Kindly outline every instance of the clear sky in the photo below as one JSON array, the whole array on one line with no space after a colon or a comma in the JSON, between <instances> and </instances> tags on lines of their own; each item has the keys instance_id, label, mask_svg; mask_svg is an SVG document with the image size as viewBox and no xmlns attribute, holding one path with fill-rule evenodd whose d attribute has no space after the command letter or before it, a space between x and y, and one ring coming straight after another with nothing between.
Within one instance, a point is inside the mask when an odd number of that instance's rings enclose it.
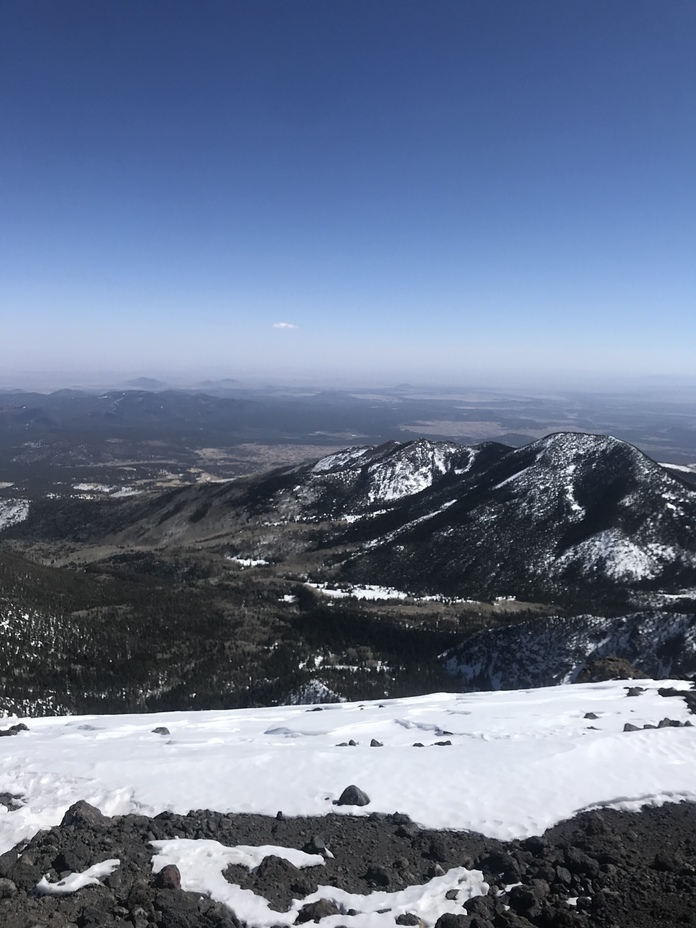
<instances>
[{"instance_id":1,"label":"clear sky","mask_svg":"<svg viewBox=\"0 0 696 928\"><path fill-rule=\"evenodd\" d=\"M0 367L12 370L122 370L144 374L207 371L214 375L468 381L501 373L696 374L696 4L691 0L163 0L4 0L0 6Z\"/></svg>"}]
</instances>

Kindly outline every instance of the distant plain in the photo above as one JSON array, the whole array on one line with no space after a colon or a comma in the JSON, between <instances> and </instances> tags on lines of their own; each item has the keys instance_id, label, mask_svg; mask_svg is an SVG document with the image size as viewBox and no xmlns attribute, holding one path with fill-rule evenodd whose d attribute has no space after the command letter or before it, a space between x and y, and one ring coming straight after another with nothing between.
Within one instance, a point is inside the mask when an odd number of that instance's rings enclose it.
<instances>
[{"instance_id":1,"label":"distant plain","mask_svg":"<svg viewBox=\"0 0 696 928\"><path fill-rule=\"evenodd\" d=\"M98 495L230 478L283 465L297 464L347 446L409 440L420 436L472 444L490 440L517 447L555 431L573 430L609 434L633 444L656 460L686 466L696 463L696 387L685 386L678 391L658 386L630 392L509 391L478 387L427 389L402 385L390 388L339 390L251 386L208 383L204 389L110 389L104 392L65 390L43 393L14 390L0 391L0 496Z\"/></svg>"}]
</instances>

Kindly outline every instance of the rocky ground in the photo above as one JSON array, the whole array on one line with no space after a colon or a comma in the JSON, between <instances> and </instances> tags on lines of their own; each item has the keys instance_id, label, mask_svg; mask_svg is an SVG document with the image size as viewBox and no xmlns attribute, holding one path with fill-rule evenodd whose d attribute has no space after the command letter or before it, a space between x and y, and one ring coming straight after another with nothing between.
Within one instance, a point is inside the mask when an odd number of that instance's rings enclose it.
<instances>
[{"instance_id":1,"label":"rocky ground","mask_svg":"<svg viewBox=\"0 0 696 928\"><path fill-rule=\"evenodd\" d=\"M547 831L545 835L505 844L473 833L431 831L418 828L404 815L372 814L366 817L333 814L320 818L275 818L196 811L184 816L164 813L154 818L134 815L107 818L86 803L78 803L67 812L60 826L38 834L25 846L0 856L0 926L10 928L239 928L234 913L209 899L179 889L177 868L166 868L153 877L149 841L174 838L213 838L228 846L274 844L326 855L326 866L300 870L278 857L270 857L254 870L232 865L224 875L231 881L262 895L280 912L316 890L319 882L364 895L376 889L395 892L411 884L421 884L453 867L481 868L491 888L488 894L464 901L459 914L442 916L436 928L590 928L645 928L660 925L696 925L696 804L670 804L633 814L606 810L583 813ZM52 882L111 858L119 858L122 865L100 883L64 896L36 895L35 887L45 874ZM298 922L341 913L329 902L299 911ZM420 924L416 916L400 915L398 924ZM0 795L0 800L12 815L12 798Z\"/></svg>"}]
</instances>

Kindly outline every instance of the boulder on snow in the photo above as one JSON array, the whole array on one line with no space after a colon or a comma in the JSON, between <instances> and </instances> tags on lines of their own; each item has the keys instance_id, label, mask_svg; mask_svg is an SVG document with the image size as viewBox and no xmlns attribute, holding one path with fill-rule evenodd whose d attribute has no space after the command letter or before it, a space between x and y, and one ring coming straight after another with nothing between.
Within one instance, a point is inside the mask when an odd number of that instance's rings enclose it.
<instances>
[{"instance_id":1,"label":"boulder on snow","mask_svg":"<svg viewBox=\"0 0 696 928\"><path fill-rule=\"evenodd\" d=\"M100 826L105 824L107 820L100 810L83 800L79 800L68 808L61 822L61 826L88 827Z\"/></svg>"},{"instance_id":2,"label":"boulder on snow","mask_svg":"<svg viewBox=\"0 0 696 928\"><path fill-rule=\"evenodd\" d=\"M311 921L317 922L326 917L341 914L337 905L329 899L320 899L318 901L304 905L299 911L296 920L297 924Z\"/></svg>"},{"instance_id":3,"label":"boulder on snow","mask_svg":"<svg viewBox=\"0 0 696 928\"><path fill-rule=\"evenodd\" d=\"M369 797L361 789L354 785L349 785L342 792L338 800L334 800L333 804L339 806L347 805L360 806L365 806L370 803Z\"/></svg>"},{"instance_id":4,"label":"boulder on snow","mask_svg":"<svg viewBox=\"0 0 696 928\"><path fill-rule=\"evenodd\" d=\"M402 926L420 926L424 925L420 918L413 913L409 912L398 914L395 920L395 924Z\"/></svg>"},{"instance_id":5,"label":"boulder on snow","mask_svg":"<svg viewBox=\"0 0 696 928\"><path fill-rule=\"evenodd\" d=\"M636 686L631 687L626 687L626 697L637 697L641 695L645 691L645 687Z\"/></svg>"}]
</instances>

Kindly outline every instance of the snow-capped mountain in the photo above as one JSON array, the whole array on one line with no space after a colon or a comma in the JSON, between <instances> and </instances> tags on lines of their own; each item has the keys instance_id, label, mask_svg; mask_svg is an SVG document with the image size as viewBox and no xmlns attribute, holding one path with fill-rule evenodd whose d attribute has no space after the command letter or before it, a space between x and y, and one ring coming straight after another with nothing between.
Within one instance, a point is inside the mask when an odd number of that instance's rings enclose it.
<instances>
[{"instance_id":1,"label":"snow-capped mountain","mask_svg":"<svg viewBox=\"0 0 696 928\"><path fill-rule=\"evenodd\" d=\"M637 590L677 593L696 586L696 491L628 443L610 437L577 433L556 433L517 450L491 442L469 448L446 442L417 441L348 449L307 464L223 484L192 486L151 497L93 506L87 518L76 502L66 517L65 501L43 501L22 525L35 535L68 531L78 521L80 539L155 546L231 543L233 555L280 565L310 550L340 548L340 556L332 559L343 579L419 592L485 598L510 595L534 601L583 602L586 608L617 599L622 603ZM239 537L252 536L253 550L239 551Z\"/></svg>"},{"instance_id":2,"label":"snow-capped mountain","mask_svg":"<svg viewBox=\"0 0 696 928\"><path fill-rule=\"evenodd\" d=\"M374 525L364 551L350 564L350 575L367 581L378 575L396 586L405 582L422 590L467 593L478 596L513 595L532 597L562 595L564 590L594 590L598 593L635 587L658 588L693 585L696 580L696 493L629 444L609 437L560 432L496 458L487 467L464 474L453 484L412 500L401 525L378 537L379 525Z\"/></svg>"},{"instance_id":3,"label":"snow-capped mountain","mask_svg":"<svg viewBox=\"0 0 696 928\"><path fill-rule=\"evenodd\" d=\"M570 617L545 617L502 628L487 630L476 634L442 656L448 671L460 681L464 690L492 690L547 686L574 682L592 662L608 657L624 659L647 677L692 676L696 673L696 615L658 612L642 612L613 618L589 615Z\"/></svg>"}]
</instances>

